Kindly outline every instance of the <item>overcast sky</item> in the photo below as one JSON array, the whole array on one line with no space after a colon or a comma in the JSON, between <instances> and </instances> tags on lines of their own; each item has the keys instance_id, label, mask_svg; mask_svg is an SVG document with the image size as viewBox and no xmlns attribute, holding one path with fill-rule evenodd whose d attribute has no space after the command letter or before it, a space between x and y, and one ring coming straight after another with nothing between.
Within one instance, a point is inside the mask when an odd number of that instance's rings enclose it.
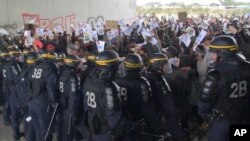
<instances>
[{"instance_id":1,"label":"overcast sky","mask_svg":"<svg viewBox=\"0 0 250 141\"><path fill-rule=\"evenodd\" d=\"M176 3L180 2L184 2L186 4L196 3L205 4L209 4L215 2L215 3L219 3L219 0L206 0L208 1L204 0L135 0L137 1L137 5L138 5L140 6L150 2L160 2L164 4L167 3L174 2L178 2ZM237 0L235 1L242 2L250 2L250 0Z\"/></svg>"}]
</instances>

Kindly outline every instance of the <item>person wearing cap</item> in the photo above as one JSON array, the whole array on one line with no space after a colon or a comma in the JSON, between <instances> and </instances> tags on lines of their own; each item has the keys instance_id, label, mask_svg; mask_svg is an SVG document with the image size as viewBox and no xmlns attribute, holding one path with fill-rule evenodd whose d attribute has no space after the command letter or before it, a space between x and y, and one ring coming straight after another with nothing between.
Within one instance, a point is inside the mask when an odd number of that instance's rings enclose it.
<instances>
[{"instance_id":1,"label":"person wearing cap","mask_svg":"<svg viewBox=\"0 0 250 141\"><path fill-rule=\"evenodd\" d=\"M208 137L208 141L229 141L229 137L230 133L229 129L230 125L234 124L239 125L250 124L250 111L245 109L250 109L250 91L249 93L250 85L250 76L249 74L250 66L245 60L241 60L237 55L238 50L238 46L234 38L227 36L223 35L214 38L211 42L209 51L211 52L210 59L210 63L215 67L208 72L204 81L204 85L198 102L199 113L203 118L206 122L206 124L208 131L207 135Z\"/></svg>"}]
</instances>

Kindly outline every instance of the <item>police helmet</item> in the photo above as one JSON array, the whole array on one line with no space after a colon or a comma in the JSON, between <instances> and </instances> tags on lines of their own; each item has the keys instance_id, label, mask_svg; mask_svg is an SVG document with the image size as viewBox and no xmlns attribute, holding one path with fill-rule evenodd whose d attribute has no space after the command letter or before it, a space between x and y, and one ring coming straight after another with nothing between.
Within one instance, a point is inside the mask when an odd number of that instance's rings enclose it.
<instances>
[{"instance_id":1,"label":"police helmet","mask_svg":"<svg viewBox=\"0 0 250 141\"><path fill-rule=\"evenodd\" d=\"M25 56L29 53L34 51L30 48L24 48L23 51L23 55Z\"/></svg>"},{"instance_id":2,"label":"police helmet","mask_svg":"<svg viewBox=\"0 0 250 141\"><path fill-rule=\"evenodd\" d=\"M78 66L80 62L80 58L75 55L67 55L65 59L64 58L64 63L65 65L70 67L74 67Z\"/></svg>"},{"instance_id":3,"label":"police helmet","mask_svg":"<svg viewBox=\"0 0 250 141\"><path fill-rule=\"evenodd\" d=\"M141 56L140 56L136 54L131 54L127 55L124 61L125 70L128 71L139 71L141 70L143 66L143 62Z\"/></svg>"},{"instance_id":4,"label":"police helmet","mask_svg":"<svg viewBox=\"0 0 250 141\"><path fill-rule=\"evenodd\" d=\"M22 54L21 50L16 48L10 48L9 50L9 54L12 56L16 57Z\"/></svg>"},{"instance_id":5,"label":"police helmet","mask_svg":"<svg viewBox=\"0 0 250 141\"><path fill-rule=\"evenodd\" d=\"M233 37L224 35L220 35L222 36L215 37L211 42L209 50L211 52L217 53L218 56L222 58L227 58L234 57L236 54L238 50L238 46L235 39Z\"/></svg>"},{"instance_id":6,"label":"police helmet","mask_svg":"<svg viewBox=\"0 0 250 141\"><path fill-rule=\"evenodd\" d=\"M6 49L1 49L0 52L0 57L1 61L2 59L6 59L9 58L9 51Z\"/></svg>"},{"instance_id":7,"label":"police helmet","mask_svg":"<svg viewBox=\"0 0 250 141\"><path fill-rule=\"evenodd\" d=\"M50 52L46 50L44 50L40 52L41 59L50 60L54 61L55 59L56 61L56 54L54 52Z\"/></svg>"},{"instance_id":8,"label":"police helmet","mask_svg":"<svg viewBox=\"0 0 250 141\"><path fill-rule=\"evenodd\" d=\"M57 59L58 61L62 61L66 58L66 54L62 52L59 52L57 55Z\"/></svg>"},{"instance_id":9,"label":"police helmet","mask_svg":"<svg viewBox=\"0 0 250 141\"><path fill-rule=\"evenodd\" d=\"M34 65L40 58L39 54L35 52L29 52L28 54L27 52L27 56L26 63L29 65Z\"/></svg>"},{"instance_id":10,"label":"police helmet","mask_svg":"<svg viewBox=\"0 0 250 141\"><path fill-rule=\"evenodd\" d=\"M161 65L168 63L168 58L165 54L161 53L157 53L153 54L150 58L149 63L151 69L158 70L163 66Z\"/></svg>"},{"instance_id":11,"label":"police helmet","mask_svg":"<svg viewBox=\"0 0 250 141\"><path fill-rule=\"evenodd\" d=\"M91 51L87 57L87 62L91 64L95 64L96 58L98 54L98 52L94 51L92 53Z\"/></svg>"},{"instance_id":12,"label":"police helmet","mask_svg":"<svg viewBox=\"0 0 250 141\"><path fill-rule=\"evenodd\" d=\"M97 55L95 63L96 63L97 68L106 69L108 69L113 66L116 65L118 66L119 62L120 64L119 57L119 56L115 51L111 50L106 50Z\"/></svg>"}]
</instances>

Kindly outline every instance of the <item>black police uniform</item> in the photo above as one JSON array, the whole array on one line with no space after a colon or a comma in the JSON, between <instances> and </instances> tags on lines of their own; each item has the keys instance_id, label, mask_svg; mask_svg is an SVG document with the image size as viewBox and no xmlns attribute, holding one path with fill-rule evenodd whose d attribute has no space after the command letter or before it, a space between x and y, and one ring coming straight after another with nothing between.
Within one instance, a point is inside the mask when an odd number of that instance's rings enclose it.
<instances>
[{"instance_id":1,"label":"black police uniform","mask_svg":"<svg viewBox=\"0 0 250 141\"><path fill-rule=\"evenodd\" d=\"M169 85L167 81L163 75L162 71L159 70L160 66L156 66L156 67L153 65L164 65L160 63L162 62L156 63L159 61L164 60L165 57L167 59L166 55L159 53L153 55L150 60L151 63L155 63L153 62L156 61L155 64L151 65L149 69L147 74L145 76L149 82L151 86L152 90L152 96L154 104L155 107L157 112L163 117L164 121L163 123L166 130L168 132L171 134L174 140L182 141L187 140L187 136L182 127L180 126L178 121L177 110L174 104L174 99L173 94Z\"/></svg>"},{"instance_id":2,"label":"black police uniform","mask_svg":"<svg viewBox=\"0 0 250 141\"><path fill-rule=\"evenodd\" d=\"M28 78L28 85L30 96L31 97L28 103L29 112L29 116L32 118L31 121L31 125L33 130L33 134L29 134L31 135L26 139L29 141L35 141L33 140L40 141L44 141L45 137L49 124L51 116L47 109L48 105L50 105L50 104L54 106L58 101L58 93L57 84L58 70L57 66L50 60L43 60L43 62L39 63L38 63L29 71ZM51 140L51 136L49 136L47 140Z\"/></svg>"},{"instance_id":3,"label":"black police uniform","mask_svg":"<svg viewBox=\"0 0 250 141\"><path fill-rule=\"evenodd\" d=\"M20 64L15 60L14 61L15 57L12 57L11 61L4 66L4 68L6 71L6 82L7 94L6 92L8 102L9 102L11 114L10 112L10 118L11 124L13 131L14 137L15 139L19 139L21 136L21 134L19 128L20 123L18 122L22 119L19 118L22 118L21 114L21 110L20 106L21 104L17 96L18 92L17 94L15 87L16 85L16 81L22 70L22 68Z\"/></svg>"},{"instance_id":4,"label":"black police uniform","mask_svg":"<svg viewBox=\"0 0 250 141\"><path fill-rule=\"evenodd\" d=\"M122 112L120 105L120 101L118 96L119 94L119 87L113 80L114 73L118 70L118 54L113 51L104 51L97 56L99 64L99 68L97 73L93 76L87 78L84 84L83 89L83 100L85 112L87 113L88 118L87 118L89 129L91 133L93 141L102 141L123 140L120 138L124 138L124 132L129 130L133 126L123 117Z\"/></svg>"},{"instance_id":5,"label":"black police uniform","mask_svg":"<svg viewBox=\"0 0 250 141\"><path fill-rule=\"evenodd\" d=\"M209 125L208 136L208 141L229 141L229 124L249 124L250 114L249 110L245 110L250 108L250 96L249 89L250 77L249 73L250 65L246 63L239 60L236 56L237 49L237 45L232 37L226 36L220 36L213 39L210 46L210 51L217 53L218 57L217 63L214 69L210 70L207 74L200 99L198 103L200 115L205 119L206 119Z\"/></svg>"},{"instance_id":6,"label":"black police uniform","mask_svg":"<svg viewBox=\"0 0 250 141\"><path fill-rule=\"evenodd\" d=\"M133 54L129 54L126 58L124 62L125 68L125 77L123 78L118 78L114 81L120 86L120 97L122 101L122 109L123 113L128 120L135 122L140 122L142 121L146 123L146 124L143 130L146 132L153 134L161 134L161 124L158 118L160 117L156 115L154 107L152 100L152 94L151 87L149 83L146 78L141 76L141 71L143 67L143 63L141 57L138 55ZM138 139L140 140L141 136L140 134L136 134L138 135L134 135L134 139ZM141 139L141 140L145 140L146 139ZM141 131L137 131L138 133ZM151 138L149 137L147 136L147 138ZM147 129L150 128L151 130Z\"/></svg>"},{"instance_id":7,"label":"black police uniform","mask_svg":"<svg viewBox=\"0 0 250 141\"><path fill-rule=\"evenodd\" d=\"M58 80L59 89L60 93L60 105L62 109L60 110L62 110L60 114L61 121L59 121L59 125L61 126L61 134L60 136L62 141L69 141L73 139L72 136L72 132L73 128L72 128L78 117L77 112L79 106L81 95L80 84L80 80L78 76L74 71L73 68L72 68L65 66L63 70L60 73Z\"/></svg>"},{"instance_id":8,"label":"black police uniform","mask_svg":"<svg viewBox=\"0 0 250 141\"><path fill-rule=\"evenodd\" d=\"M9 100L9 95L7 90L6 73L9 63L8 65L8 61L7 61L9 56L4 56L6 57L2 58L0 67L2 68L0 69L1 75L0 73L1 81L1 91L2 99L1 97L3 104L2 102L3 106L3 116L4 124L6 125L10 124L10 108L8 98ZM8 54L8 52L9 51L5 50L4 54Z\"/></svg>"}]
</instances>

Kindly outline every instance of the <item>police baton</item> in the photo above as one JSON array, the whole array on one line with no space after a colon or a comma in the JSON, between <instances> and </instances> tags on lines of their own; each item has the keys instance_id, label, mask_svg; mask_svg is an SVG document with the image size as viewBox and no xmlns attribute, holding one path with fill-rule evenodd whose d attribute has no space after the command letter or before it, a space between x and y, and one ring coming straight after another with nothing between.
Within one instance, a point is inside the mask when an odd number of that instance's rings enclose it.
<instances>
[{"instance_id":1,"label":"police baton","mask_svg":"<svg viewBox=\"0 0 250 141\"><path fill-rule=\"evenodd\" d=\"M165 141L165 136L163 135L157 135L145 132L140 132L141 136L142 135L153 137L158 138L158 141Z\"/></svg>"},{"instance_id":2,"label":"police baton","mask_svg":"<svg viewBox=\"0 0 250 141\"><path fill-rule=\"evenodd\" d=\"M47 141L48 136L51 130L52 124L55 118L55 115L58 108L58 103L56 103L52 116L47 130L45 138L45 141Z\"/></svg>"},{"instance_id":3,"label":"police baton","mask_svg":"<svg viewBox=\"0 0 250 141\"><path fill-rule=\"evenodd\" d=\"M68 130L67 134L68 132L68 137L70 135L71 131L72 118L72 114L70 112L69 119Z\"/></svg>"}]
</instances>

